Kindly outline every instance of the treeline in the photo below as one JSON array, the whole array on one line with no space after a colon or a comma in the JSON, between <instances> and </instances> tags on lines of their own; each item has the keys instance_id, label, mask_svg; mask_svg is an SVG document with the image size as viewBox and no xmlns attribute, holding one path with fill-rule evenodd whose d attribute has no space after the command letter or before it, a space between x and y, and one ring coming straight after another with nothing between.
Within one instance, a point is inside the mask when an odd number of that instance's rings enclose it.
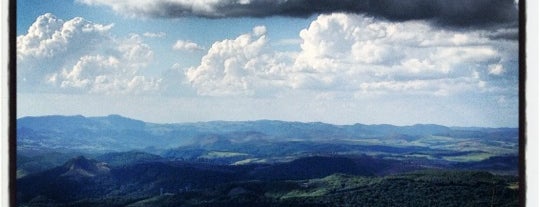
<instances>
[{"instance_id":1,"label":"treeline","mask_svg":"<svg viewBox=\"0 0 540 207\"><path fill-rule=\"evenodd\" d=\"M413 173L383 177L367 177L337 174L320 179L289 181L251 181L233 182L206 189L187 191L181 193L157 196L133 201L128 206L195 206L199 207L224 206L333 206L347 207L368 206L372 207L405 206L418 207L427 206L472 206L519 206L519 189L514 188L517 184L517 178L510 176L499 176L484 172L464 171L423 171ZM78 205L107 206L103 203L114 201L110 200L94 200L94 202L77 202Z\"/></svg>"}]
</instances>

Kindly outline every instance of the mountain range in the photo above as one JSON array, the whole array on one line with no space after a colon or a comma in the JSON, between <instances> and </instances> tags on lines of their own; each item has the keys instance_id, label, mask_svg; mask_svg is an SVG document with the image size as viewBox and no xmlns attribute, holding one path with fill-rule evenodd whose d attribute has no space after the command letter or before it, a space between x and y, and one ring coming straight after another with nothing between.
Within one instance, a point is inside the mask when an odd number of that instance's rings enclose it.
<instances>
[{"instance_id":1,"label":"mountain range","mask_svg":"<svg viewBox=\"0 0 540 207\"><path fill-rule=\"evenodd\" d=\"M409 141L428 136L437 135L458 138L467 138L490 139L494 141L516 141L518 136L518 128L455 128L430 124L419 124L411 126L377 125L365 125L361 124L347 125L335 125L317 122L308 123L267 120L251 121L218 121L193 123L161 124L149 123L116 115L111 115L104 117L86 117L80 116L59 116L25 117L17 119L17 140L18 150L33 151L50 149L54 150L105 151L143 150L147 148L158 148L165 149L195 144L202 144L218 141L242 142L257 141L303 141L332 142L336 140L347 140L358 141L364 139L402 139Z\"/></svg>"},{"instance_id":2,"label":"mountain range","mask_svg":"<svg viewBox=\"0 0 540 207\"><path fill-rule=\"evenodd\" d=\"M336 125L317 122L309 123L268 120L250 121L220 121L167 124L150 123L116 115L102 117L56 116L24 117L17 120L17 206L252 206L376 206L382 203L393 206L405 203L416 206L452 206L483 205L514 206L518 204L519 185L518 178L518 128L447 127L439 125L421 124L410 126L376 125ZM465 196L474 200L474 204L457 201L451 196ZM419 199L412 192L430 198ZM493 194L484 192L496 192L497 200ZM446 192L441 194L432 191Z\"/></svg>"}]
</instances>

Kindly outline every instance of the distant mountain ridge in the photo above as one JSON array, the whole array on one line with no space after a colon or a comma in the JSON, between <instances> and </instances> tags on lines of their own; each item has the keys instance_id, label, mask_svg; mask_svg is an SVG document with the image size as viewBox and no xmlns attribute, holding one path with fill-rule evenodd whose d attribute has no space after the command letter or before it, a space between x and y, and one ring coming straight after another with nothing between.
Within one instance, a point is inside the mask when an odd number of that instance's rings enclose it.
<instances>
[{"instance_id":1,"label":"distant mountain ridge","mask_svg":"<svg viewBox=\"0 0 540 207\"><path fill-rule=\"evenodd\" d=\"M36 116L24 117L17 119L17 128L22 127L26 127L34 129L60 129L59 127L64 130L68 129L79 128L90 128L112 126L122 129L134 129L144 127L146 123L142 121L129 118L118 115L111 115L100 117L86 117L81 115L67 116L58 115L40 116Z\"/></svg>"},{"instance_id":2,"label":"distant mountain ridge","mask_svg":"<svg viewBox=\"0 0 540 207\"><path fill-rule=\"evenodd\" d=\"M512 139L517 136L517 128L455 128L432 124L418 124L410 126L396 126L387 124L375 125L356 124L350 125L336 125L318 122L293 122L270 120L246 121L217 121L188 123L162 124L150 123L117 115L112 115L100 117L68 116L51 115L38 117L25 117L17 119L17 142L19 150L36 151L50 148L67 150L72 149L87 151L99 151L103 152L112 151L144 150L146 148L159 148L166 149L198 143L213 136L225 138L219 140L224 143L235 143L255 140L262 141L315 141L354 140L366 138L400 137L404 139L412 140L418 137L434 135L447 135L457 137L464 137L477 136L484 137L488 136L508 138Z\"/></svg>"},{"instance_id":3,"label":"distant mountain ridge","mask_svg":"<svg viewBox=\"0 0 540 207\"><path fill-rule=\"evenodd\" d=\"M281 127L285 125L294 125L300 127L311 127L323 129L335 128L344 129L368 129L372 131L382 131L408 133L414 134L423 133L431 133L442 132L450 130L473 131L492 131L500 129L518 129L511 127L478 127L474 126L464 127L458 127L454 126L450 127L436 124L418 124L401 126L388 124L362 124L360 123L340 125L321 122L307 122L289 121L271 120L265 119L249 121L216 121L194 122L163 123L165 124L147 122L131 118L116 114L112 114L105 116L95 116L89 117L81 115L57 115L35 116L27 116L16 119L18 127L23 126L34 128L48 128L60 125L65 125L69 126L74 124L86 126L107 125L113 125L122 128L139 128L149 124L153 125L170 126L180 126L200 128L220 130L224 127L230 127L231 131L248 126L255 128L263 126L267 129L277 129L274 127Z\"/></svg>"}]
</instances>

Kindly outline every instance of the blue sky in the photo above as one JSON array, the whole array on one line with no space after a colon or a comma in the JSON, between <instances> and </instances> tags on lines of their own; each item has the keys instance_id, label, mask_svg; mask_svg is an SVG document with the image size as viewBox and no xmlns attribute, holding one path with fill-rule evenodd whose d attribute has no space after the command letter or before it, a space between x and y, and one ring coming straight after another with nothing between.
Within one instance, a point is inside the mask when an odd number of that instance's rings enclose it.
<instances>
[{"instance_id":1,"label":"blue sky","mask_svg":"<svg viewBox=\"0 0 540 207\"><path fill-rule=\"evenodd\" d=\"M164 123L218 120L245 120L274 119L294 121L319 121L340 124L356 123L409 125L419 123L429 123L457 126L517 127L518 123L518 69L517 10L514 1L459 1L449 4L444 1L417 1L420 5L407 5L402 1L390 1L382 8L375 2L344 0L330 5L324 0L306 6L302 1L223 0L203 1L175 0L135 1L88 0L18 0L17 5L18 117L54 114L97 116L111 114L119 114L147 121Z\"/></svg>"}]
</instances>

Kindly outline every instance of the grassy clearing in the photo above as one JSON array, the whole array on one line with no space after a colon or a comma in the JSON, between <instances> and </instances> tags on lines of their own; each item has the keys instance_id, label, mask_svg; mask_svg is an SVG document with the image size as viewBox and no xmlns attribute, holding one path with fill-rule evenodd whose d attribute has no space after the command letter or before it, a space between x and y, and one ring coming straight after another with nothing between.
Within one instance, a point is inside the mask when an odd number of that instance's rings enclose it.
<instances>
[{"instance_id":1,"label":"grassy clearing","mask_svg":"<svg viewBox=\"0 0 540 207\"><path fill-rule=\"evenodd\" d=\"M245 160L238 161L232 164L233 165L242 165L258 163L266 163L269 161L266 159L254 158L251 158L247 159L243 159Z\"/></svg>"},{"instance_id":2,"label":"grassy clearing","mask_svg":"<svg viewBox=\"0 0 540 207\"><path fill-rule=\"evenodd\" d=\"M205 155L199 157L202 158L211 159L222 158L226 158L242 156L246 156L249 154L243 153L234 152L218 151L213 151L209 152Z\"/></svg>"},{"instance_id":3,"label":"grassy clearing","mask_svg":"<svg viewBox=\"0 0 540 207\"><path fill-rule=\"evenodd\" d=\"M513 190L518 190L519 188L519 184L518 182L514 182L512 183L508 183L510 184L506 187Z\"/></svg>"},{"instance_id":4,"label":"grassy clearing","mask_svg":"<svg viewBox=\"0 0 540 207\"><path fill-rule=\"evenodd\" d=\"M489 153L472 153L470 154L458 156L446 156L442 158L448 161L462 162L466 162L481 161L489 158L493 156L493 154Z\"/></svg>"}]
</instances>

